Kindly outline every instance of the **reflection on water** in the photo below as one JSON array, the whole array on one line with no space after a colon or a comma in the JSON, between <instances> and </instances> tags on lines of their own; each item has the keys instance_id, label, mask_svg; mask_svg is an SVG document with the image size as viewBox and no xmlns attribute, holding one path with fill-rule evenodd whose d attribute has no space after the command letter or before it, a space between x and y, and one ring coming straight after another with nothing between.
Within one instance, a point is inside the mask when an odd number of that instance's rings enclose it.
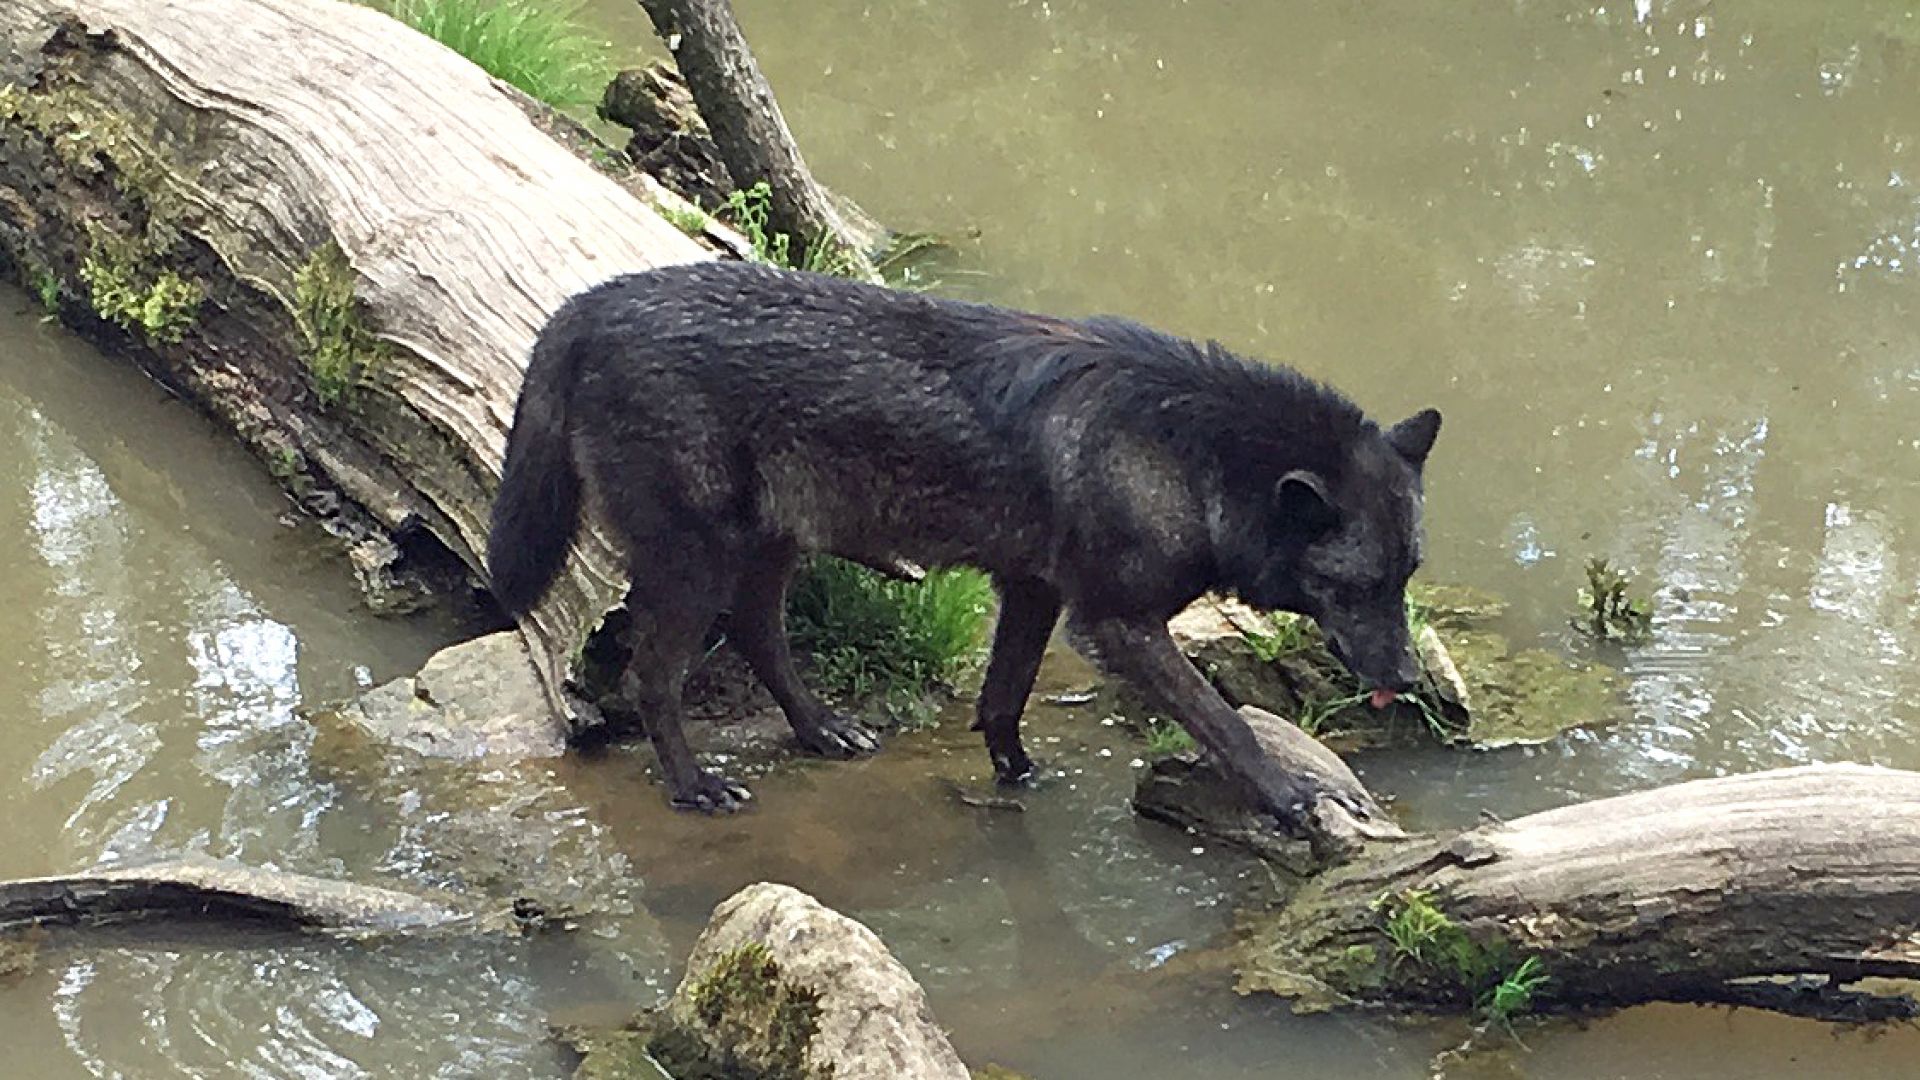
<instances>
[{"instance_id":1,"label":"reflection on water","mask_svg":"<svg viewBox=\"0 0 1920 1080\"><path fill-rule=\"evenodd\" d=\"M1603 554L1658 590L1653 641L1607 658L1630 676L1630 722L1512 753L1374 755L1360 768L1420 825L1465 822L1693 776L1842 758L1920 768L1920 483L1920 344L1911 262L1920 239L1920 17L1906 0L1328 5L1014 0L999 4L735 1L811 160L827 180L899 226L980 234L943 288L1068 314L1112 309L1303 367L1388 417L1437 404L1448 426L1429 469L1433 572L1505 595L1515 642L1589 651L1565 625L1586 557ZM413 668L457 627L365 617L327 546L275 523L285 505L249 462L147 383L73 345L7 293L0 301L0 571L0 712L13 727L0 745L0 872L24 874L190 848L310 871L443 886L495 901L528 894L580 913L580 934L435 946L131 937L84 950L55 939L43 970L0 989L0 1067L8 1075L553 1076L563 1068L540 1039L549 1016L599 1015L658 995L713 902L752 879L787 880L872 923L922 979L964 1053L1060 1080L1140 1075L1418 1077L1456 1029L1300 1017L1226 993L1207 946L1265 874L1126 813L1132 746L1088 715L1038 709L1035 740L1059 772L1016 816L957 807L946 782L979 783L985 763L960 726L898 740L875 762L805 767L761 781L755 812L719 823L670 814L644 776L645 753L511 768L433 765L385 756L304 718L302 706ZM1519 1069L1535 1078L1745 1077L1790 1064L1845 1080L1912 1076L1920 1045L1908 1032L1874 1042L1764 1016L1672 1008L1531 1034ZM629 0L592 0L609 33L637 44L646 26Z\"/></svg>"}]
</instances>

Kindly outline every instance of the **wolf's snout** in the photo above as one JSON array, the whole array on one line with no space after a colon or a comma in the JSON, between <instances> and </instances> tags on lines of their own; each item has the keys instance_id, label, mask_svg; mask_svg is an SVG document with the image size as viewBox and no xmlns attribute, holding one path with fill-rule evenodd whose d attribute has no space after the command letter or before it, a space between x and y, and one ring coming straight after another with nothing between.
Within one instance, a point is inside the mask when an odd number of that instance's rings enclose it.
<instances>
[{"instance_id":1,"label":"wolf's snout","mask_svg":"<svg viewBox=\"0 0 1920 1080\"><path fill-rule=\"evenodd\" d=\"M1412 692L1418 685L1419 667L1410 643L1356 652L1342 634L1328 631L1325 636L1326 643L1334 658L1356 675L1366 690L1370 691L1370 703L1378 709L1391 704L1399 695Z\"/></svg>"}]
</instances>

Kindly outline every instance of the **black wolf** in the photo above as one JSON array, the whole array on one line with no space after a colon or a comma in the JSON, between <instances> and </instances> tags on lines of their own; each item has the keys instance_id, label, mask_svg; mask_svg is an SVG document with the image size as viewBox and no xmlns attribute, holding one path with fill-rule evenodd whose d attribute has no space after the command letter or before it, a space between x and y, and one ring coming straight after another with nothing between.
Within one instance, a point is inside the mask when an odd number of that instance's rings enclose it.
<instances>
[{"instance_id":1,"label":"black wolf","mask_svg":"<svg viewBox=\"0 0 1920 1080\"><path fill-rule=\"evenodd\" d=\"M1266 759L1241 718L1177 650L1167 620L1208 590L1315 618L1342 659L1383 701L1418 677L1404 612L1404 585L1421 560L1422 467L1441 422L1429 409L1383 431L1343 396L1284 367L1261 365L1114 317L1065 320L741 263L712 262L621 276L568 300L539 335L519 398L487 556L496 598L516 616L535 604L561 566L585 496L594 499L629 551L637 647L626 676L677 806L731 810L745 790L696 766L680 730L682 680L716 618L783 710L803 747L839 757L874 750L873 735L808 692L791 661L782 618L787 583L801 555L820 551L874 566L970 564L991 574L1002 602L976 714L998 777L1016 782L1032 772L1018 722L1060 612L1099 662L1156 698L1272 810L1287 819L1309 791Z\"/></svg>"}]
</instances>

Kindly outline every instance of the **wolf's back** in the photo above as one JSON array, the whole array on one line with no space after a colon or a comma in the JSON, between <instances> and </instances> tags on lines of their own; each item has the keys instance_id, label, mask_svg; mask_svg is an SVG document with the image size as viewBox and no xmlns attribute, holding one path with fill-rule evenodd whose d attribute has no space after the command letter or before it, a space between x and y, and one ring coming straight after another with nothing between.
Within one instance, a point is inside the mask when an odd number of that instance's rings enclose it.
<instances>
[{"instance_id":1,"label":"wolf's back","mask_svg":"<svg viewBox=\"0 0 1920 1080\"><path fill-rule=\"evenodd\" d=\"M494 596L510 616L520 617L537 603L560 570L580 516L581 478L572 457L568 402L577 365L575 321L561 313L542 330L532 352L506 449L502 482L492 510L486 561Z\"/></svg>"}]
</instances>

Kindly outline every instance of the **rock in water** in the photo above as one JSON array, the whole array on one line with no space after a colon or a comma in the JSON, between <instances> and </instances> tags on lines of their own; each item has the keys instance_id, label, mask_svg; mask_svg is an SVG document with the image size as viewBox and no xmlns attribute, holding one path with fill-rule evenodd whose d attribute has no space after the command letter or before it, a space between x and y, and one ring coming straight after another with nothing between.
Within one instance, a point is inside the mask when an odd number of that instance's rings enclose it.
<instances>
[{"instance_id":1,"label":"rock in water","mask_svg":"<svg viewBox=\"0 0 1920 1080\"><path fill-rule=\"evenodd\" d=\"M651 1075L639 1068L643 1053L679 1080L968 1080L970 1074L929 1011L922 989L870 929L790 887L762 882L744 889L719 905L689 958L686 976L661 1012L641 1018L622 1033L565 1032L563 1038L585 1054L578 1076L599 1078Z\"/></svg>"},{"instance_id":2,"label":"rock in water","mask_svg":"<svg viewBox=\"0 0 1920 1080\"><path fill-rule=\"evenodd\" d=\"M487 756L514 759L558 756L565 748L565 735L540 686L530 655L518 634L506 630L458 644L434 654L417 675L385 683L333 712L384 744L405 748L427 756L466 759Z\"/></svg>"}]
</instances>

